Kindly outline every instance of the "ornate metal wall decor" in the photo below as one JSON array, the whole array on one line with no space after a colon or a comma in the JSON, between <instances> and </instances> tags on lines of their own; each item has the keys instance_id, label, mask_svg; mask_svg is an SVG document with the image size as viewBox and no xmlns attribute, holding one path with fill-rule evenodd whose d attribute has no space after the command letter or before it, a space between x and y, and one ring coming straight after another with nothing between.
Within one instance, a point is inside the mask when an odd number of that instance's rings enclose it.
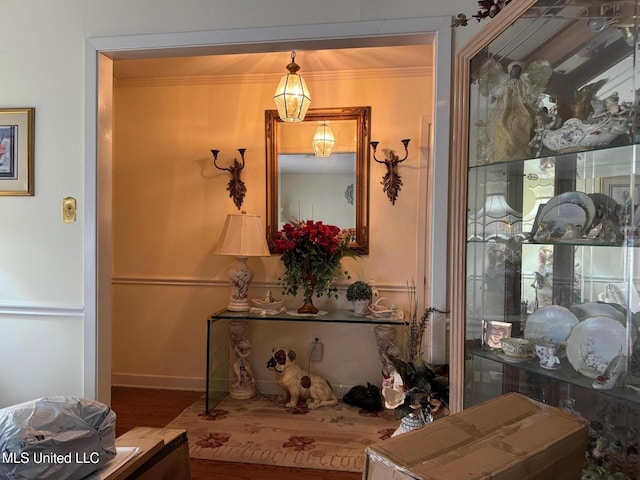
<instances>
[{"instance_id":1,"label":"ornate metal wall decor","mask_svg":"<svg viewBox=\"0 0 640 480\"><path fill-rule=\"evenodd\" d=\"M238 151L241 155L242 163L238 162L238 160L234 158L233 164L229 167L226 168L218 166L217 161L217 157L220 151L218 150L211 150L214 160L214 166L220 170L228 171L231 176L227 188L230 198L232 198L236 206L240 211L247 188L241 178L241 173L245 165L244 154L247 148L239 148Z\"/></svg>"},{"instance_id":2,"label":"ornate metal wall decor","mask_svg":"<svg viewBox=\"0 0 640 480\"><path fill-rule=\"evenodd\" d=\"M370 142L373 149L373 157L376 162L386 165L387 171L382 180L383 190L387 195L392 204L395 204L399 192L403 183L400 176L397 171L397 166L408 157L408 145L411 139L404 139L400 141L404 144L405 155L402 159L392 150L389 151L389 158L385 158L384 160L379 160L375 157L378 143L380 142L374 141Z\"/></svg>"}]
</instances>

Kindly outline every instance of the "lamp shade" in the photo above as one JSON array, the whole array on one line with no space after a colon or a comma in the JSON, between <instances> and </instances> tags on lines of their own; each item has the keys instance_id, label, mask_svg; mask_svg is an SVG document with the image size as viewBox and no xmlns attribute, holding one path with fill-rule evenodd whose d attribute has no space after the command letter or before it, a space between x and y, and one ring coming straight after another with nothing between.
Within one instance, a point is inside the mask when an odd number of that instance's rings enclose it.
<instances>
[{"instance_id":1,"label":"lamp shade","mask_svg":"<svg viewBox=\"0 0 640 480\"><path fill-rule=\"evenodd\" d=\"M322 123L317 129L314 134L312 142L314 153L316 157L330 157L335 142L335 138L332 130L326 123Z\"/></svg>"},{"instance_id":2,"label":"lamp shade","mask_svg":"<svg viewBox=\"0 0 640 480\"><path fill-rule=\"evenodd\" d=\"M269 256L270 252L266 239L266 233L260 216L248 214L228 214L221 237L213 252L220 255L227 255L239 257L264 256Z\"/></svg>"}]
</instances>

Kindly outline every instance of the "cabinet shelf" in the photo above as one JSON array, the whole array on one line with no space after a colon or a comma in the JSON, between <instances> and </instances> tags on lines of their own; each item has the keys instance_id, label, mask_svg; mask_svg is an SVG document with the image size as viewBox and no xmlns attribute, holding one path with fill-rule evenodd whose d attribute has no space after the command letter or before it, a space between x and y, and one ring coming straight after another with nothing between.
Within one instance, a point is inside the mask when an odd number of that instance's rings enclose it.
<instances>
[{"instance_id":1,"label":"cabinet shelf","mask_svg":"<svg viewBox=\"0 0 640 480\"><path fill-rule=\"evenodd\" d=\"M507 179L511 171L517 171L524 177L528 177L534 181L539 181L552 177L555 169L568 164L577 177L585 181L596 180L592 185L595 192L601 188L600 179L625 175L632 175L634 171L629 159L639 147L638 143L631 143L624 145L612 145L595 150L587 150L579 152L550 154L544 156L490 163L472 164L467 164L467 174L481 183L501 179Z\"/></svg>"},{"instance_id":2,"label":"cabinet shelf","mask_svg":"<svg viewBox=\"0 0 640 480\"><path fill-rule=\"evenodd\" d=\"M621 242L614 243L604 242L588 239L578 239L574 240L565 240L545 242L536 242L528 240L522 240L521 245L533 245L540 246L547 245L551 246L556 245L567 245L577 247L616 247L618 248L622 246ZM489 244L494 243L497 241L507 241L510 237L503 237L501 238L478 239L480 238L467 239L467 243L472 244ZM523 234L515 234L512 236L529 236L525 233ZM639 247L640 245L636 244L630 245L628 247Z\"/></svg>"},{"instance_id":3,"label":"cabinet shelf","mask_svg":"<svg viewBox=\"0 0 640 480\"><path fill-rule=\"evenodd\" d=\"M566 358L561 359L561 368L557 370L547 370L538 366L538 362L537 357L528 361L517 363L510 362L501 358L492 351L484 349L481 346L477 345L466 349L471 356L482 358L498 364L506 369L527 371L526 372L542 377L546 377L555 381L578 386L590 390L594 390L592 386L593 380L575 371L568 363ZM598 390L596 394L604 396L640 405L640 394L626 387L621 386L617 386L610 390Z\"/></svg>"}]
</instances>

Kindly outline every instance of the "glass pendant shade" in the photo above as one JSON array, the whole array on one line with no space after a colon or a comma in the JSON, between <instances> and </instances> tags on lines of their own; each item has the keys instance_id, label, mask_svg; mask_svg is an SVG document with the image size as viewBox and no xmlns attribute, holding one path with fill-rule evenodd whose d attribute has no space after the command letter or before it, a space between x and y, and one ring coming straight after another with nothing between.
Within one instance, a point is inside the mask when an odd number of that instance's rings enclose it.
<instances>
[{"instance_id":1,"label":"glass pendant shade","mask_svg":"<svg viewBox=\"0 0 640 480\"><path fill-rule=\"evenodd\" d=\"M324 123L318 127L314 134L312 143L315 156L320 157L328 157L331 155L335 140L332 129L325 123Z\"/></svg>"},{"instance_id":2,"label":"glass pendant shade","mask_svg":"<svg viewBox=\"0 0 640 480\"><path fill-rule=\"evenodd\" d=\"M291 72L282 77L277 87L273 98L281 120L287 122L299 122L303 121L311 102L311 98L305 81L301 76L296 73L300 68L295 62L295 52L292 52L292 62L285 67Z\"/></svg>"}]
</instances>

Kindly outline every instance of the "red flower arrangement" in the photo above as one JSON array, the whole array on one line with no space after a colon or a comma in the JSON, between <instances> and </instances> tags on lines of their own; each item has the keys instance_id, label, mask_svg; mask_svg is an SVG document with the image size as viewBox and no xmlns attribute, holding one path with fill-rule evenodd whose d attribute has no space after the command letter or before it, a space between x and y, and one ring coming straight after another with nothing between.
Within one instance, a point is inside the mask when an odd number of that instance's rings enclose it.
<instances>
[{"instance_id":1,"label":"red flower arrangement","mask_svg":"<svg viewBox=\"0 0 640 480\"><path fill-rule=\"evenodd\" d=\"M317 297L327 294L328 296L337 298L337 289L334 284L336 278L343 273L349 278L348 273L340 271L341 265L341 259L345 256L356 256L355 252L349 248L348 240L337 226L327 225L320 221L307 220L288 223L275 235L274 241L276 253L280 253L285 269L284 277L280 279L283 284L283 294L296 295L299 288L303 288L305 298L310 299L314 292Z\"/></svg>"}]
</instances>

